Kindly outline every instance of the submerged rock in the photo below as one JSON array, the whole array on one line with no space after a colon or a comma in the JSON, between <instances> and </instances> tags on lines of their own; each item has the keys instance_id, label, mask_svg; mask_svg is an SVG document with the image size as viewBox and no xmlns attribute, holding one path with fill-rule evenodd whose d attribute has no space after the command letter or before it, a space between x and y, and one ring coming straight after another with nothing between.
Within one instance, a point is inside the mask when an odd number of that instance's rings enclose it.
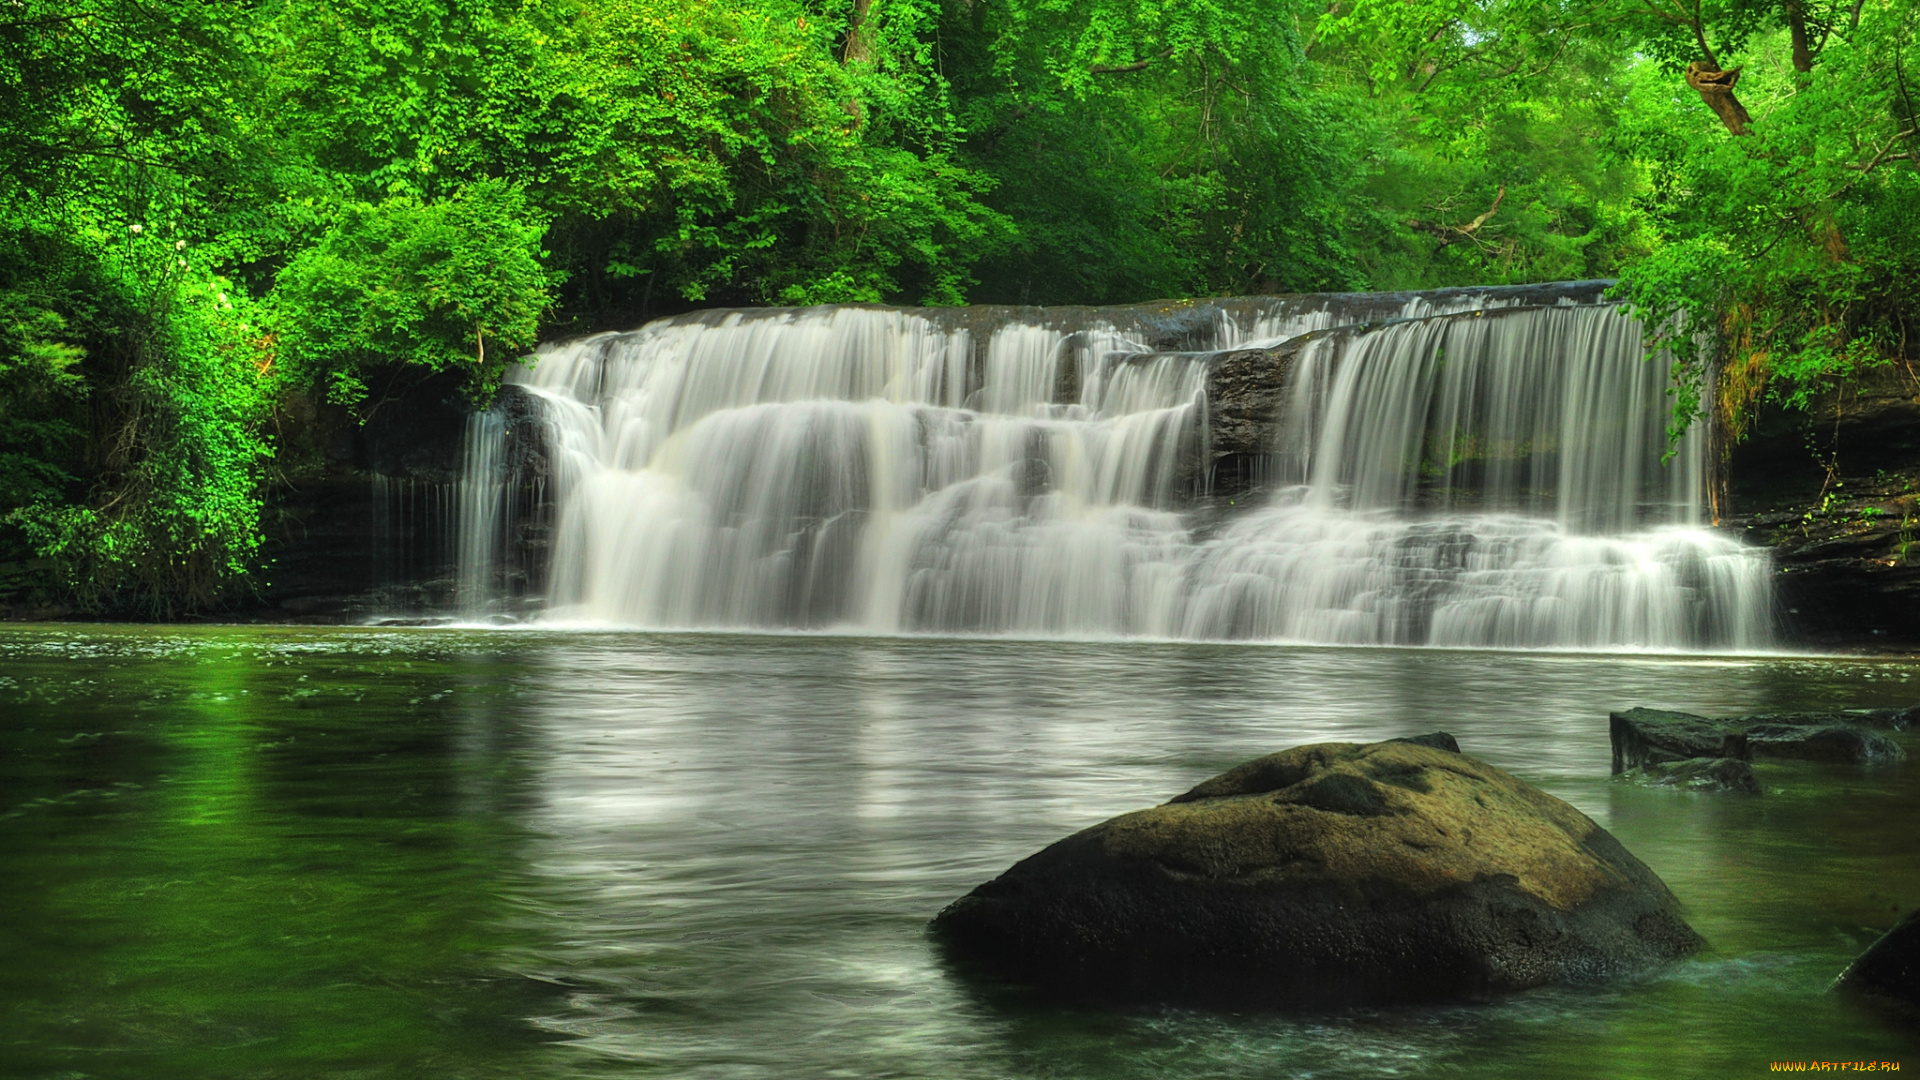
<instances>
[{"instance_id":1,"label":"submerged rock","mask_svg":"<svg viewBox=\"0 0 1920 1080\"><path fill-rule=\"evenodd\" d=\"M1690 759L1730 758L1743 760L1749 757L1744 733L1734 725L1687 713L1643 708L1635 708L1624 712L1611 713L1612 771L1616 774L1640 767Z\"/></svg>"},{"instance_id":2,"label":"submerged rock","mask_svg":"<svg viewBox=\"0 0 1920 1080\"><path fill-rule=\"evenodd\" d=\"M1881 995L1920 1005L1920 909L1907 915L1856 959L1839 977L1836 988Z\"/></svg>"},{"instance_id":3,"label":"submerged rock","mask_svg":"<svg viewBox=\"0 0 1920 1080\"><path fill-rule=\"evenodd\" d=\"M1658 763L1641 766L1624 774L1627 779L1649 786L1662 787L1679 787L1691 790L1759 795L1763 792L1749 762L1731 758L1695 758L1679 761Z\"/></svg>"},{"instance_id":4,"label":"submerged rock","mask_svg":"<svg viewBox=\"0 0 1920 1080\"><path fill-rule=\"evenodd\" d=\"M1571 806L1473 757L1407 741L1308 745L1248 762L1161 806L1120 816L1059 841L947 907L932 925L954 954L1014 979L1073 994L1109 998L1304 1007L1468 998L1559 982L1586 982L1633 972L1691 953L1701 943L1663 882L1605 831Z\"/></svg>"}]
</instances>

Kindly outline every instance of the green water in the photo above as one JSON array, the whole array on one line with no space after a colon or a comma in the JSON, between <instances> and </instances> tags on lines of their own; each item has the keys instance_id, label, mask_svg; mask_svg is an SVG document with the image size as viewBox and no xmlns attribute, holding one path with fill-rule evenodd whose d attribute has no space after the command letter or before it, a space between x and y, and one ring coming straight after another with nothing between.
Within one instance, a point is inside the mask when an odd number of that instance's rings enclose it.
<instances>
[{"instance_id":1,"label":"green water","mask_svg":"<svg viewBox=\"0 0 1920 1080\"><path fill-rule=\"evenodd\" d=\"M1568 1077L1761 1075L1771 1060L1920 1060L1900 1023L1824 992L1845 962L1920 896L1920 765L1868 772L1800 765L1763 768L1768 797L1741 801L1610 783L1605 711L1638 704L1717 711L1908 704L1920 699L1914 661L1586 656L1211 645L404 630L0 628L0 1075L27 1077ZM1489 1005L1301 1017L1062 1007L956 977L929 948L923 925L943 904L1054 838L1121 811L1157 802L1244 758L1307 741L1372 739L1435 730L1588 812L1665 877L1711 946L1699 957L1631 985L1527 993Z\"/></svg>"}]
</instances>

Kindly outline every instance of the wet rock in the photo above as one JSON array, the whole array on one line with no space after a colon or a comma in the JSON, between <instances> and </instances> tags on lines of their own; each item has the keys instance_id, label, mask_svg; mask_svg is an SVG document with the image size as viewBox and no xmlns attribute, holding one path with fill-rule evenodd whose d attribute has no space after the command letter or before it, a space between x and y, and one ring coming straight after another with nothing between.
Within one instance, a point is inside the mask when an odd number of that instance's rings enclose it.
<instances>
[{"instance_id":1,"label":"wet rock","mask_svg":"<svg viewBox=\"0 0 1920 1080\"><path fill-rule=\"evenodd\" d=\"M1612 773L1619 774L1634 768L1698 758L1705 759L1728 758L1745 760L1749 757L1744 733L1735 725L1688 713L1640 708L1610 714L1612 750Z\"/></svg>"},{"instance_id":2,"label":"wet rock","mask_svg":"<svg viewBox=\"0 0 1920 1080\"><path fill-rule=\"evenodd\" d=\"M1837 725L1817 727L1780 724L1756 724L1745 730L1747 745L1752 756L1870 765L1889 764L1905 760L1905 750L1883 733L1867 728Z\"/></svg>"},{"instance_id":3,"label":"wet rock","mask_svg":"<svg viewBox=\"0 0 1920 1080\"><path fill-rule=\"evenodd\" d=\"M1761 795L1762 790L1749 762L1731 758L1695 758L1680 761L1662 762L1642 766L1623 774L1626 779L1648 786L1661 787L1677 787L1697 791Z\"/></svg>"},{"instance_id":4,"label":"wet rock","mask_svg":"<svg viewBox=\"0 0 1920 1080\"><path fill-rule=\"evenodd\" d=\"M1403 1001L1461 999L1559 982L1586 982L1637 971L1693 952L1700 944L1663 882L1604 830L1563 802L1471 757L1412 741L1303 746L1243 764L1158 807L1123 815L1055 843L947 907L932 924L952 956L1010 978L1076 996L1312 1008Z\"/></svg>"},{"instance_id":5,"label":"wet rock","mask_svg":"<svg viewBox=\"0 0 1920 1080\"><path fill-rule=\"evenodd\" d=\"M1836 988L1885 996L1920 1005L1920 910L1911 912L1856 959L1837 979Z\"/></svg>"},{"instance_id":6,"label":"wet rock","mask_svg":"<svg viewBox=\"0 0 1920 1080\"><path fill-rule=\"evenodd\" d=\"M1206 387L1210 451L1215 461L1237 455L1261 461L1273 453L1280 440L1278 424L1282 421L1289 374L1307 338L1303 337L1275 347L1234 350L1216 354L1210 363Z\"/></svg>"}]
</instances>

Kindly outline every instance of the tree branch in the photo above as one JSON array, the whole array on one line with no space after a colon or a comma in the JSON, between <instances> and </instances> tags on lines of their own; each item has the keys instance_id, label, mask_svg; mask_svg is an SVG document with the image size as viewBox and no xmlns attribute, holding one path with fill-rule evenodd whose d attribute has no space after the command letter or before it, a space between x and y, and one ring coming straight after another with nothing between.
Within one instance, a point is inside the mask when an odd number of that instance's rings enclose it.
<instances>
[{"instance_id":1,"label":"tree branch","mask_svg":"<svg viewBox=\"0 0 1920 1080\"><path fill-rule=\"evenodd\" d=\"M1152 57L1129 64L1123 65L1093 65L1088 68L1089 74L1119 74L1137 72L1147 69L1154 62L1170 58L1175 50L1167 48Z\"/></svg>"},{"instance_id":2,"label":"tree branch","mask_svg":"<svg viewBox=\"0 0 1920 1080\"><path fill-rule=\"evenodd\" d=\"M1491 246L1476 235L1497 212L1504 198L1506 188L1501 184L1489 209L1476 217L1466 225L1456 226L1413 220L1405 222L1407 227L1438 237L1441 248L1463 241L1472 241L1484 247ZM1432 208L1443 212L1453 204L1450 198L1441 204Z\"/></svg>"},{"instance_id":3,"label":"tree branch","mask_svg":"<svg viewBox=\"0 0 1920 1080\"><path fill-rule=\"evenodd\" d=\"M1494 216L1504 198L1505 192L1505 186L1501 184L1497 190L1496 197L1489 209L1475 218L1472 222L1457 231L1465 234L1470 234L1476 231Z\"/></svg>"},{"instance_id":4,"label":"tree branch","mask_svg":"<svg viewBox=\"0 0 1920 1080\"><path fill-rule=\"evenodd\" d=\"M1883 162L1891 160L1909 160L1913 157L1911 151L1895 154L1890 152L1896 144L1913 136L1920 131L1920 127L1905 130L1891 137L1874 156L1872 160L1863 165L1853 165L1847 166L1864 174L1871 172Z\"/></svg>"},{"instance_id":5,"label":"tree branch","mask_svg":"<svg viewBox=\"0 0 1920 1080\"><path fill-rule=\"evenodd\" d=\"M1896 43L1894 49L1894 68L1896 88L1901 100L1905 105L1907 114L1906 118L1909 123L1920 127L1920 109L1917 109L1905 76L1900 45Z\"/></svg>"},{"instance_id":6,"label":"tree branch","mask_svg":"<svg viewBox=\"0 0 1920 1080\"><path fill-rule=\"evenodd\" d=\"M1747 124L1751 122L1750 116L1732 92L1743 69L1737 67L1729 71L1722 71L1716 65L1703 61L1696 61L1688 65L1685 74L1685 82L1699 93L1705 103L1712 109L1733 136L1748 135Z\"/></svg>"},{"instance_id":7,"label":"tree branch","mask_svg":"<svg viewBox=\"0 0 1920 1080\"><path fill-rule=\"evenodd\" d=\"M1705 36L1700 11L1700 0L1694 0L1692 14L1690 22L1703 57L1716 71L1720 70L1721 66L1712 52Z\"/></svg>"},{"instance_id":8,"label":"tree branch","mask_svg":"<svg viewBox=\"0 0 1920 1080\"><path fill-rule=\"evenodd\" d=\"M39 26L76 22L92 18L100 14L96 11L88 10L56 15L43 15L0 21L0 32L9 31L22 27Z\"/></svg>"}]
</instances>

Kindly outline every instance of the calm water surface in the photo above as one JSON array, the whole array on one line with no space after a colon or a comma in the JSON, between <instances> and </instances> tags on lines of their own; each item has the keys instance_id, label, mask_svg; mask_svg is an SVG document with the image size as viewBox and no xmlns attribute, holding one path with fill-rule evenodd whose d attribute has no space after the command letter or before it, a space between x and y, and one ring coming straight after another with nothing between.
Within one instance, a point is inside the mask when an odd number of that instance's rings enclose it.
<instances>
[{"instance_id":1,"label":"calm water surface","mask_svg":"<svg viewBox=\"0 0 1920 1080\"><path fill-rule=\"evenodd\" d=\"M1915 1040L1894 1023L1823 991L1847 960L1920 897L1920 770L1767 766L1760 801L1639 790L1608 781L1607 710L1641 704L1715 712L1914 703L1920 665L1908 660L1644 657L1168 644L397 630L54 628L0 628L0 1075L28 1077L1564 1077L1760 1075L1770 1059L1905 1060L1920 1069ZM1467 750L1563 797L1609 828L1668 881L1711 946L1699 957L1636 984L1522 994L1491 1005L1307 1017L1064 1007L958 977L930 949L924 923L947 902L1055 838L1119 812L1159 802L1242 759L1305 742L1367 739L1450 730Z\"/></svg>"}]
</instances>

